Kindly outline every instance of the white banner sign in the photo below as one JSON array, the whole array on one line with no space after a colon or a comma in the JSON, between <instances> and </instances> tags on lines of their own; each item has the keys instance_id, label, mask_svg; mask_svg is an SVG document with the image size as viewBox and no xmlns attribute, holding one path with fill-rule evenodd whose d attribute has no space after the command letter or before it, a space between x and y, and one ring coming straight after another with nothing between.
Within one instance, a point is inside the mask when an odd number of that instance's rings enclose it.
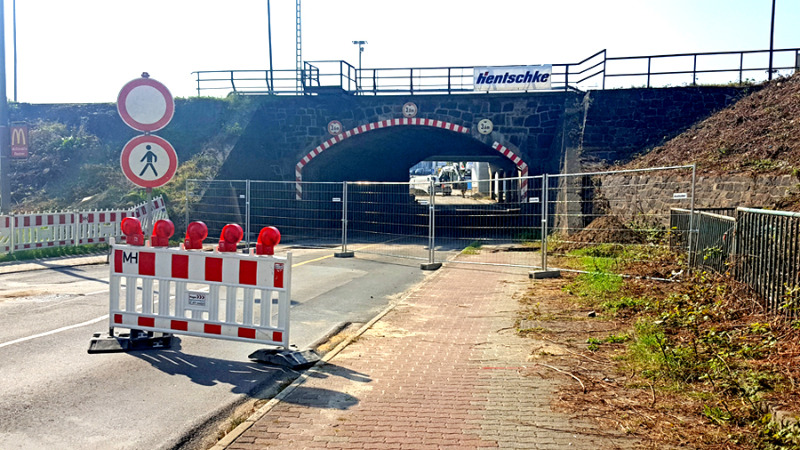
<instances>
[{"instance_id":1,"label":"white banner sign","mask_svg":"<svg viewBox=\"0 0 800 450\"><path fill-rule=\"evenodd\" d=\"M510 90L551 90L552 65L538 65L536 66L518 66L496 67L475 67L473 77L474 90L479 91Z\"/></svg>"}]
</instances>

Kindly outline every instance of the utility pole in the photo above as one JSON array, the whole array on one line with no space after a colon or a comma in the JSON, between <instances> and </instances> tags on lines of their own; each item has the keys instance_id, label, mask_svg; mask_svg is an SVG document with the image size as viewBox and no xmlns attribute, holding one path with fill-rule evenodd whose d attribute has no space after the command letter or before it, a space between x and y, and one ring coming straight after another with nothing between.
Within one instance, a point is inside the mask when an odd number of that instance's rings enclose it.
<instances>
[{"instance_id":1,"label":"utility pole","mask_svg":"<svg viewBox=\"0 0 800 450\"><path fill-rule=\"evenodd\" d=\"M776 0L772 0L771 26L770 37L769 65L768 72L768 80L772 80L773 72L773 61L774 39L774 34L775 14Z\"/></svg>"},{"instance_id":2,"label":"utility pole","mask_svg":"<svg viewBox=\"0 0 800 450\"><path fill-rule=\"evenodd\" d=\"M7 78L6 80L5 47L4 4L4 0L0 0L0 214L10 213L10 161L9 114L8 101L6 91Z\"/></svg>"},{"instance_id":3,"label":"utility pole","mask_svg":"<svg viewBox=\"0 0 800 450\"><path fill-rule=\"evenodd\" d=\"M13 99L15 103L18 101L17 94L18 75L17 64L17 42L16 19L16 0L13 0L12 9L12 16L13 38L13 52L14 88L13 90L14 94Z\"/></svg>"}]
</instances>

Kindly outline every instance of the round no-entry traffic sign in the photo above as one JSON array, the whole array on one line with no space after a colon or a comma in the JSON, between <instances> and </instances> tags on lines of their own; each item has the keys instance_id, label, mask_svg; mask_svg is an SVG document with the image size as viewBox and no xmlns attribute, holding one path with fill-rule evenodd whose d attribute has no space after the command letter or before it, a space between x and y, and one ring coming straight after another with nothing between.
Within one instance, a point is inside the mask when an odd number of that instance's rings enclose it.
<instances>
[{"instance_id":1,"label":"round no-entry traffic sign","mask_svg":"<svg viewBox=\"0 0 800 450\"><path fill-rule=\"evenodd\" d=\"M125 123L134 129L146 132L156 131L166 126L172 118L174 113L174 101L170 92L162 83L150 78L138 78L127 83L121 90L118 96L117 107L120 116Z\"/></svg>"},{"instance_id":2,"label":"round no-entry traffic sign","mask_svg":"<svg viewBox=\"0 0 800 450\"><path fill-rule=\"evenodd\" d=\"M138 186L149 188L159 187L170 181L175 174L178 164L176 152L169 142L162 138L154 135L141 135L130 140L123 148L120 161L122 170L128 179Z\"/></svg>"}]
</instances>

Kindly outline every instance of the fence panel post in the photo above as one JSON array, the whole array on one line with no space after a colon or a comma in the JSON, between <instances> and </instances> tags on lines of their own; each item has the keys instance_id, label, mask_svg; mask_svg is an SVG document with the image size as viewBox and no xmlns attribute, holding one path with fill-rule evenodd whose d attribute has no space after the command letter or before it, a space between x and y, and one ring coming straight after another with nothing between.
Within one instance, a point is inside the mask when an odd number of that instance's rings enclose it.
<instances>
[{"instance_id":1,"label":"fence panel post","mask_svg":"<svg viewBox=\"0 0 800 450\"><path fill-rule=\"evenodd\" d=\"M441 263L435 262L435 195L435 184L432 177L429 181L428 220L428 262L420 265L421 269L426 270L436 270L441 267Z\"/></svg>"},{"instance_id":2,"label":"fence panel post","mask_svg":"<svg viewBox=\"0 0 800 450\"><path fill-rule=\"evenodd\" d=\"M251 247L250 235L251 215L251 189L251 183L250 179L246 179L245 190L245 233L246 239L245 239L248 251Z\"/></svg>"},{"instance_id":3,"label":"fence panel post","mask_svg":"<svg viewBox=\"0 0 800 450\"><path fill-rule=\"evenodd\" d=\"M547 271L547 248L548 218L548 175L544 173L542 184L543 187L542 192L541 235L541 255L542 261L541 263L543 271Z\"/></svg>"},{"instance_id":4,"label":"fence panel post","mask_svg":"<svg viewBox=\"0 0 800 450\"><path fill-rule=\"evenodd\" d=\"M13 254L15 250L15 224L16 218L14 214L10 214L9 216L10 220L10 245L9 252Z\"/></svg>"},{"instance_id":5,"label":"fence panel post","mask_svg":"<svg viewBox=\"0 0 800 450\"><path fill-rule=\"evenodd\" d=\"M688 248L689 260L689 268L693 267L695 263L696 253L692 251L693 241L694 243L693 236L695 232L695 225L694 221L695 217L695 212L694 208L695 202L696 165L697 164L692 164L691 192L689 222Z\"/></svg>"},{"instance_id":6,"label":"fence panel post","mask_svg":"<svg viewBox=\"0 0 800 450\"><path fill-rule=\"evenodd\" d=\"M347 252L347 227L348 223L347 219L348 213L348 186L346 181L343 181L342 188L342 252L345 253Z\"/></svg>"},{"instance_id":7,"label":"fence panel post","mask_svg":"<svg viewBox=\"0 0 800 450\"><path fill-rule=\"evenodd\" d=\"M80 226L79 222L81 216L79 212L75 212L73 215L73 242L74 246L80 245L80 240L79 236Z\"/></svg>"}]
</instances>

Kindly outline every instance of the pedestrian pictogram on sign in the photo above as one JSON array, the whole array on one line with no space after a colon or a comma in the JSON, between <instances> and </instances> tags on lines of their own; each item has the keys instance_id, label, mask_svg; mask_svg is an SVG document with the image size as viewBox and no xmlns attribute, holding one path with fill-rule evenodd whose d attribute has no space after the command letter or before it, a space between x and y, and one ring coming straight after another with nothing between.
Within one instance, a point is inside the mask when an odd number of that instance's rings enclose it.
<instances>
[{"instance_id":1,"label":"pedestrian pictogram on sign","mask_svg":"<svg viewBox=\"0 0 800 450\"><path fill-rule=\"evenodd\" d=\"M157 177L158 173L155 168L152 162L157 162L157 156L152 151L152 146L148 144L145 147L147 151L143 157L140 161L141 162L147 161L144 167L140 173L139 172L139 177L142 177L148 168L152 169L153 175Z\"/></svg>"},{"instance_id":2,"label":"pedestrian pictogram on sign","mask_svg":"<svg viewBox=\"0 0 800 450\"><path fill-rule=\"evenodd\" d=\"M136 130L147 132L155 131L165 127L172 119L174 112L174 101L170 92L162 83L147 77L143 77L128 82L121 90L118 96L117 107L120 116L125 123Z\"/></svg>"},{"instance_id":3,"label":"pedestrian pictogram on sign","mask_svg":"<svg viewBox=\"0 0 800 450\"><path fill-rule=\"evenodd\" d=\"M154 135L141 135L130 140L124 147L120 159L121 167L126 177L136 185L147 188L152 188L162 186L171 180L175 173L178 163L176 152L169 142L162 138Z\"/></svg>"}]
</instances>

